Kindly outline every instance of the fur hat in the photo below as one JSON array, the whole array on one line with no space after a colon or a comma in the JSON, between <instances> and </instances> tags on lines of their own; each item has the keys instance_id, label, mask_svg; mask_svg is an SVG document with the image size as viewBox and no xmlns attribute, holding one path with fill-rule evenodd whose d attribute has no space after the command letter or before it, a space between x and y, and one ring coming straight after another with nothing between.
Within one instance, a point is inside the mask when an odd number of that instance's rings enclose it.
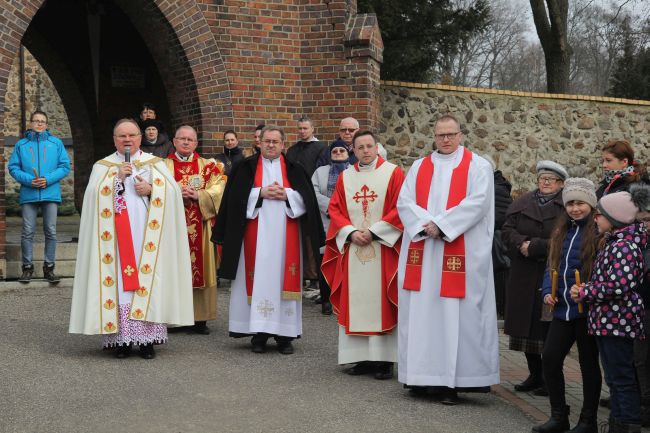
<instances>
[{"instance_id":1,"label":"fur hat","mask_svg":"<svg viewBox=\"0 0 650 433\"><path fill-rule=\"evenodd\" d=\"M594 183L590 180L585 178L572 177L565 180L564 187L562 193L563 203L566 207L567 203L574 200L578 200L587 203L593 208L595 208L597 204L597 200Z\"/></svg>"},{"instance_id":2,"label":"fur hat","mask_svg":"<svg viewBox=\"0 0 650 433\"><path fill-rule=\"evenodd\" d=\"M564 181L568 176L567 170L561 165L553 161L547 160L542 160L537 163L536 167L537 175L540 176L541 174L548 173L553 174L560 177L560 179Z\"/></svg>"},{"instance_id":3,"label":"fur hat","mask_svg":"<svg viewBox=\"0 0 650 433\"><path fill-rule=\"evenodd\" d=\"M622 191L603 196L598 203L597 208L612 224L616 228L624 227L633 223L639 210L637 206L633 201L630 193L626 191Z\"/></svg>"}]
</instances>

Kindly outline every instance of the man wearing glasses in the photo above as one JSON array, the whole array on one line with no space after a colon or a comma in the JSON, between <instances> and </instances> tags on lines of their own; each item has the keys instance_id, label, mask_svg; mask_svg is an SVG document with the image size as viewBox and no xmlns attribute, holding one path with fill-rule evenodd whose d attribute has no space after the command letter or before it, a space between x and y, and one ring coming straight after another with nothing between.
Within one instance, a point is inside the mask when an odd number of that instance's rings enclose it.
<instances>
[{"instance_id":1,"label":"man wearing glasses","mask_svg":"<svg viewBox=\"0 0 650 433\"><path fill-rule=\"evenodd\" d=\"M398 322L398 380L411 388L413 394L438 394L443 404L458 404L457 391L487 391L490 385L499 383L499 357L494 284L492 274L492 241L494 226L494 204L493 171L489 162L460 145L463 136L458 120L450 114L438 119L434 131L437 151L414 163L405 180L396 205L404 228L398 268L399 317Z\"/></svg>"},{"instance_id":2,"label":"man wearing glasses","mask_svg":"<svg viewBox=\"0 0 650 433\"><path fill-rule=\"evenodd\" d=\"M192 271L182 195L179 186L163 160L140 150L141 131L133 119L121 119L114 128L113 135L116 152L95 163L85 192L80 224L78 252L74 280L69 333L102 334L104 347L115 347L115 356L120 359L130 356L132 345L139 345L139 355L145 359L155 358L154 345L167 342L167 325L188 326L194 324L192 288Z\"/></svg>"},{"instance_id":3,"label":"man wearing glasses","mask_svg":"<svg viewBox=\"0 0 650 433\"><path fill-rule=\"evenodd\" d=\"M51 134L47 127L47 114L41 111L35 111L31 116L31 128L26 131L24 138L17 142L9 161L8 168L10 175L20 183L20 200L23 222L21 238L22 262L22 274L18 281L29 284L34 272L33 257L33 240L38 210L42 211L45 240L43 272L44 278L51 283L56 284L61 280L54 273L56 245L56 227L58 206L61 201L60 181L67 176L70 170L70 161L63 144L60 139Z\"/></svg>"},{"instance_id":4,"label":"man wearing glasses","mask_svg":"<svg viewBox=\"0 0 650 433\"><path fill-rule=\"evenodd\" d=\"M330 154L329 150L331 146L335 146L344 145L348 151L350 164L355 164L358 160L354 154L352 147L353 138L355 133L359 130L359 123L355 118L349 117L344 119L340 122L339 133L339 137L328 147L321 152L316 165L318 167L330 164Z\"/></svg>"}]
</instances>

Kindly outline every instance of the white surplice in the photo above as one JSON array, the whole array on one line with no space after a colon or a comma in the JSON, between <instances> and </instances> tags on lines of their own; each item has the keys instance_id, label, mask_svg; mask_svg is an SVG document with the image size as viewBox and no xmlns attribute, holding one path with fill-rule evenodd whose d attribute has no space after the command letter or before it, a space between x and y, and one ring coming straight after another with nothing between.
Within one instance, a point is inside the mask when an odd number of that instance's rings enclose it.
<instances>
[{"instance_id":1,"label":"white surplice","mask_svg":"<svg viewBox=\"0 0 650 433\"><path fill-rule=\"evenodd\" d=\"M258 228L252 300L250 306L247 301L244 248L242 243L236 278L232 283L229 316L229 331L239 333L255 333L262 332L281 336L296 337L302 334L302 304L300 300L283 300L282 296L285 261L286 217L295 219L306 213L304 202L300 194L290 188L286 188L288 203L276 200L263 200L261 207L255 208L262 189L253 187L249 193L246 217L250 219L258 218ZM275 182L283 186L282 172L279 159L269 160L262 157L263 171L262 186L267 186ZM301 244L301 239L289 239L289 241ZM303 266L301 262L301 275Z\"/></svg>"},{"instance_id":2,"label":"white surplice","mask_svg":"<svg viewBox=\"0 0 650 433\"><path fill-rule=\"evenodd\" d=\"M435 168L426 210L416 205L416 177L423 159L415 162L410 170L400 193L397 207L404 226L404 232L398 270L399 310L398 331L398 381L409 385L428 386L467 387L487 386L499 383L499 367L498 338L491 252L494 223L494 191L492 167L486 160L474 154L469 168L467 197L456 207L446 211L449 188L453 169L461 162L464 150L461 145L453 154L445 155L436 152L431 155ZM454 241L460 234L465 234L466 274L466 295L464 299L440 297L443 249L445 241ZM422 284L419 292L403 289L405 268L409 244L413 240L425 239L422 272ZM444 241L421 236L422 226L432 220L445 235Z\"/></svg>"}]
</instances>

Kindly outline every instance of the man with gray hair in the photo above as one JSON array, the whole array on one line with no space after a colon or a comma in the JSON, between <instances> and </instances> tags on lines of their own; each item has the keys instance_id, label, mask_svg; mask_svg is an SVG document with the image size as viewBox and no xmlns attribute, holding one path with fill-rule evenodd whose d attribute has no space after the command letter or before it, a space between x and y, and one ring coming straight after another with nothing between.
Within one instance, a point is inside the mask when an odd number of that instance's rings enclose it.
<instances>
[{"instance_id":1,"label":"man with gray hair","mask_svg":"<svg viewBox=\"0 0 650 433\"><path fill-rule=\"evenodd\" d=\"M266 126L262 131L260 153L249 157L234 167L228 180L212 237L212 241L222 246L222 259L219 271L220 278L232 280L229 325L230 336L237 338L251 336L252 352L265 353L267 340L272 336L276 340L278 351L283 354L293 354L292 340L302 334L302 264L300 246L301 238L309 238L312 250L317 252L324 239L322 224L312 184L304 169L283 156L285 132L276 126Z\"/></svg>"}]
</instances>

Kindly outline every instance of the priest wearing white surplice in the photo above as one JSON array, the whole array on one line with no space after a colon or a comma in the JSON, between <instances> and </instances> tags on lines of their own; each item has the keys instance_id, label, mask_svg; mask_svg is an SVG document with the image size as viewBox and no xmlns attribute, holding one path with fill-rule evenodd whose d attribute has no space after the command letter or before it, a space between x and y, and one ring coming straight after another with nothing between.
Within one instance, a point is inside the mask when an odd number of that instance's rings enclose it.
<instances>
[{"instance_id":1,"label":"priest wearing white surplice","mask_svg":"<svg viewBox=\"0 0 650 433\"><path fill-rule=\"evenodd\" d=\"M302 334L302 264L301 238L308 235L314 251L318 251L324 237L322 225L312 184L303 168L285 159L283 153L285 134L280 128L267 126L263 129L259 153L246 159L234 167L227 182L212 240L222 246L222 257L219 272L221 278L232 280L229 315L229 334L235 338L251 336L252 349L256 354L265 352L268 338L276 339L278 351L283 354L293 354L292 340Z\"/></svg>"},{"instance_id":2,"label":"priest wearing white surplice","mask_svg":"<svg viewBox=\"0 0 650 433\"><path fill-rule=\"evenodd\" d=\"M399 251L399 240L402 234L402 225L397 214L396 201L405 176L400 168L378 156L378 146L374 136L370 131L356 132L351 147L359 161L344 171L339 177L328 208L330 221L322 267L324 276L332 290L330 298L339 323L339 343L338 360L339 364L357 363L345 372L351 375L373 374L376 379L389 379L393 377L393 365L397 360L397 287L396 280Z\"/></svg>"},{"instance_id":3,"label":"priest wearing white surplice","mask_svg":"<svg viewBox=\"0 0 650 433\"><path fill-rule=\"evenodd\" d=\"M94 164L85 193L80 222L79 240L72 299L69 332L84 334L102 334L104 347L116 347L115 355L119 358L127 358L134 344L140 345L140 356L148 360L155 356L154 345L168 341L166 324L181 326L193 324L192 281L190 258L181 192L172 174L161 159L140 151L141 133L137 123L130 119L121 119L115 126L113 139L117 151Z\"/></svg>"},{"instance_id":4,"label":"priest wearing white surplice","mask_svg":"<svg viewBox=\"0 0 650 433\"><path fill-rule=\"evenodd\" d=\"M435 125L436 151L413 164L403 185L397 204L404 231L399 261L398 380L410 388L413 394L437 393L445 404L456 404L458 391L488 392L490 385L499 383L498 339L491 253L494 222L493 176L490 163L459 144L462 139L459 122L452 115L444 115Z\"/></svg>"}]
</instances>

